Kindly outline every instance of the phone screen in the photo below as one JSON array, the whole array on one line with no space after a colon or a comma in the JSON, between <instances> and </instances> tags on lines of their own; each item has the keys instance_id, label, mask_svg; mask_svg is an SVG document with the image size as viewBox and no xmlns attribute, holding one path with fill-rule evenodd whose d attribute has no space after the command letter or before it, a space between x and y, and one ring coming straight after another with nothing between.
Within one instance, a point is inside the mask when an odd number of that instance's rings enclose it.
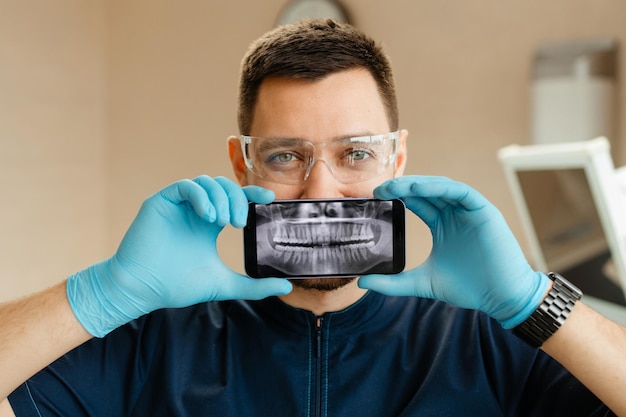
<instances>
[{"instance_id":1,"label":"phone screen","mask_svg":"<svg viewBox=\"0 0 626 417\"><path fill-rule=\"evenodd\" d=\"M353 199L355 198L325 200L280 200L266 205L250 203L247 225L244 229L244 256L246 273L252 278L275 277L302 278L339 277L356 276L374 273L393 274L401 272L405 266L405 206L401 200Z\"/></svg>"}]
</instances>

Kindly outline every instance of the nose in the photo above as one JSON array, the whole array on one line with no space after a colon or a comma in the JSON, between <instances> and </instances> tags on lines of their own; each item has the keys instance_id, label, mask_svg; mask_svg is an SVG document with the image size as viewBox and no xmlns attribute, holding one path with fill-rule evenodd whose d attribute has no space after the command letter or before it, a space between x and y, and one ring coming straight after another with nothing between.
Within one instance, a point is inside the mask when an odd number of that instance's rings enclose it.
<instances>
[{"instance_id":1,"label":"nose","mask_svg":"<svg viewBox=\"0 0 626 417\"><path fill-rule=\"evenodd\" d=\"M340 212L339 208L339 204L335 202L321 202L313 205L311 209L306 215L310 218L314 218L323 217L334 218L339 216Z\"/></svg>"},{"instance_id":2,"label":"nose","mask_svg":"<svg viewBox=\"0 0 626 417\"><path fill-rule=\"evenodd\" d=\"M335 202L329 202L327 203L326 203L324 208L324 212L327 217L339 217L341 213L341 203Z\"/></svg>"},{"instance_id":3,"label":"nose","mask_svg":"<svg viewBox=\"0 0 626 417\"><path fill-rule=\"evenodd\" d=\"M340 191L341 182L340 184L333 174L331 168L325 160L317 160L312 167L304 184L301 198L340 198L344 196Z\"/></svg>"}]
</instances>

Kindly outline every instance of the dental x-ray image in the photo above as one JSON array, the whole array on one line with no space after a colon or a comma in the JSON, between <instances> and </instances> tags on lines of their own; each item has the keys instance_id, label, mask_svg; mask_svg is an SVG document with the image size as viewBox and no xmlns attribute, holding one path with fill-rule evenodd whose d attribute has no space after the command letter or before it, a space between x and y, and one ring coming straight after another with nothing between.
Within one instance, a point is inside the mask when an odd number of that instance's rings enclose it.
<instances>
[{"instance_id":1,"label":"dental x-ray image","mask_svg":"<svg viewBox=\"0 0 626 417\"><path fill-rule=\"evenodd\" d=\"M275 276L296 278L317 277L355 276L370 273L399 273L404 267L404 205L400 200L386 201L371 199L340 199L336 200L307 200L281 201L266 205L251 205L249 224L244 235L246 243L246 272L253 277Z\"/></svg>"}]
</instances>

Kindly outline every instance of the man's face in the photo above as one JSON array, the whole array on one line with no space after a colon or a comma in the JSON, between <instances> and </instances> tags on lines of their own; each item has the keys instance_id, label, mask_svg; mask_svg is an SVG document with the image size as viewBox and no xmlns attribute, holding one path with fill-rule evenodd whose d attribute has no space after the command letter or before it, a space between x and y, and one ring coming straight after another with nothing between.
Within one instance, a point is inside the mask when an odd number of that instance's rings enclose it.
<instances>
[{"instance_id":1,"label":"man's face","mask_svg":"<svg viewBox=\"0 0 626 417\"><path fill-rule=\"evenodd\" d=\"M298 139L309 141L314 145L340 138L366 136L388 133L391 129L375 81L367 70L355 69L332 74L318 81L276 78L266 79L261 85L254 113L250 136ZM229 151L237 179L243 185L257 185L274 191L277 199L371 197L375 187L386 180L403 174L406 154L406 131L401 131L397 156L392 164L376 177L356 183L343 183L335 177L326 163L319 161L314 164L307 179L302 184L280 184L260 178L247 170L244 163L239 141L235 138L229 139ZM294 280L294 285L317 289L333 289L346 283L345 279L325 279Z\"/></svg>"}]
</instances>

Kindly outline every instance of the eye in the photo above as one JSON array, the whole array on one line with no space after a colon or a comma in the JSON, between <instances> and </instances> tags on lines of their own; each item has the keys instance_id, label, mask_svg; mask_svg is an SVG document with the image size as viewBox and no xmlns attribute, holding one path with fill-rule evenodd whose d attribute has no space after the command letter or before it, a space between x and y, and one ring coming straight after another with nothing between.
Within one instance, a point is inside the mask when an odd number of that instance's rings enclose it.
<instances>
[{"instance_id":1,"label":"eye","mask_svg":"<svg viewBox=\"0 0 626 417\"><path fill-rule=\"evenodd\" d=\"M369 158L372 156L370 152L362 149L355 149L349 153L349 158L352 160L357 161L361 161Z\"/></svg>"},{"instance_id":2,"label":"eye","mask_svg":"<svg viewBox=\"0 0 626 417\"><path fill-rule=\"evenodd\" d=\"M268 162L271 163L287 163L295 161L299 159L300 159L295 153L291 152L280 152L282 153L277 153L272 155L268 158Z\"/></svg>"},{"instance_id":3,"label":"eye","mask_svg":"<svg viewBox=\"0 0 626 417\"><path fill-rule=\"evenodd\" d=\"M352 148L345 150L343 158L349 165L364 163L374 162L376 158L376 153L372 149L362 148Z\"/></svg>"}]
</instances>

